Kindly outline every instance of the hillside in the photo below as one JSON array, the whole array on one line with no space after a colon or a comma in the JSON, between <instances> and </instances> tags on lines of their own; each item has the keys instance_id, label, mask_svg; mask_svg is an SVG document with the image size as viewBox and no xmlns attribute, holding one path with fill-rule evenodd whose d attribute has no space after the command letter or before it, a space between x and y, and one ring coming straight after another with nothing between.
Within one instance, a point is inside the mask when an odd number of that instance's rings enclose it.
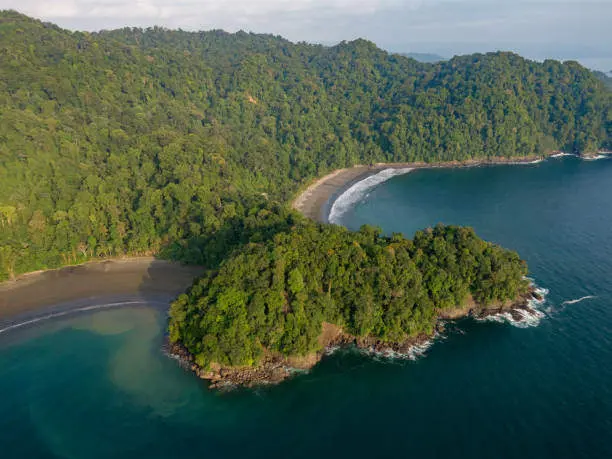
<instances>
[{"instance_id":1,"label":"hillside","mask_svg":"<svg viewBox=\"0 0 612 459\"><path fill-rule=\"evenodd\" d=\"M407 53L397 53L399 54L416 60L420 62L427 63L434 63L441 62L447 59L437 54L430 53L410 52Z\"/></svg>"},{"instance_id":2,"label":"hillside","mask_svg":"<svg viewBox=\"0 0 612 459\"><path fill-rule=\"evenodd\" d=\"M612 90L612 71L607 74L603 72L598 71L594 71L595 76L601 80L608 88Z\"/></svg>"},{"instance_id":3,"label":"hillside","mask_svg":"<svg viewBox=\"0 0 612 459\"><path fill-rule=\"evenodd\" d=\"M8 10L0 16L0 280L20 273L105 256L152 253L213 267L220 262L227 250L247 242L245 218L266 211L277 215L303 182L338 167L389 161L441 161L484 157L542 155L554 150L585 152L612 147L611 93L597 77L576 63L531 62L509 52L458 57L438 64L425 64L380 50L370 42L358 40L329 47L293 43L276 36L239 33L125 29L98 33L70 32Z\"/></svg>"},{"instance_id":4,"label":"hillside","mask_svg":"<svg viewBox=\"0 0 612 459\"><path fill-rule=\"evenodd\" d=\"M287 231L276 234L272 241L249 244L226 259L220 269L208 272L195 283L188 293L179 297L170 308L169 339L174 345L173 352L194 364L193 369L204 379L242 384L275 381L291 375L283 370L283 365L313 366L330 345L355 342L365 348L404 350L433 334L439 318L481 314L490 308L508 310L523 307L529 292L526 266L517 254L481 240L468 228L439 226L416 234L412 241L399 236L383 237L376 229L365 226L358 232L351 232L339 226L315 224L309 221L299 221ZM332 331L331 341L321 330Z\"/></svg>"}]
</instances>

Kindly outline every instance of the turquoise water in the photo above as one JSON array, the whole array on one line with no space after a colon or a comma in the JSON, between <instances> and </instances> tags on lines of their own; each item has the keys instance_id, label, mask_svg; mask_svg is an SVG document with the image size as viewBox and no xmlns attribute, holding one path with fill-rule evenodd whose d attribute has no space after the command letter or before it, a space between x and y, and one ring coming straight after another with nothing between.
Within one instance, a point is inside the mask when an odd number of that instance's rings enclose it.
<instances>
[{"instance_id":1,"label":"turquoise water","mask_svg":"<svg viewBox=\"0 0 612 459\"><path fill-rule=\"evenodd\" d=\"M589 162L566 158L530 166L507 166L453 170L422 170L393 178L371 190L340 221L353 229L364 223L380 225L386 232L401 231L408 234L438 222L472 225L481 236L517 250L528 261L536 284L550 289L539 326L523 328L504 323L460 321L416 361L376 361L352 352L335 353L310 372L276 387L216 393L160 353L164 314L153 307L132 307L66 317L0 335L0 458L152 458L313 457L612 458L612 239L612 160ZM590 295L580 302L564 303Z\"/></svg>"}]
</instances>

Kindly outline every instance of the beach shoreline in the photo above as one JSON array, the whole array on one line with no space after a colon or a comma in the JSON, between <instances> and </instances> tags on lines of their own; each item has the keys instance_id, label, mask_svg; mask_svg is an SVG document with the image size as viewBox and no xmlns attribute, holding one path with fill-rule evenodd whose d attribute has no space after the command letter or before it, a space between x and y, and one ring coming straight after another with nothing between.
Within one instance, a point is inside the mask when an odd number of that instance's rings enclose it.
<instances>
[{"instance_id":1,"label":"beach shoreline","mask_svg":"<svg viewBox=\"0 0 612 459\"><path fill-rule=\"evenodd\" d=\"M175 297L186 290L201 273L202 267L186 266L176 262L157 259L151 256L122 257L91 261L81 264L21 274L14 279L0 283L0 327L9 324L47 314L60 304L63 309L82 307L82 300L109 299L113 300L160 297L169 303ZM312 220L327 223L331 208L336 199L356 183L387 169L411 169L456 168L516 164L534 164L553 156L566 156L562 152L554 151L544 155L519 158L502 158L432 163L419 162L405 163L377 163L369 165L359 165L334 171L316 180L296 196L290 206ZM610 155L607 151L598 154Z\"/></svg>"},{"instance_id":2,"label":"beach shoreline","mask_svg":"<svg viewBox=\"0 0 612 459\"><path fill-rule=\"evenodd\" d=\"M14 279L0 283L0 328L5 328L21 321L26 321L59 311L77 310L87 304L98 302L126 302L152 299L169 303L175 297L186 290L192 283L194 278L201 274L201 267L183 265L176 262L155 259L154 257L132 257L91 261L83 264L23 274Z\"/></svg>"},{"instance_id":3,"label":"beach shoreline","mask_svg":"<svg viewBox=\"0 0 612 459\"><path fill-rule=\"evenodd\" d=\"M328 218L334 201L352 186L361 181L384 170L391 169L422 169L445 168L460 168L502 165L523 165L536 164L560 152L555 151L545 155L516 158L507 158L503 157L491 159L441 162L428 163L424 162L378 163L370 165L358 165L348 168L338 169L316 180L305 189L299 193L291 203L292 208L308 218L323 223L329 223Z\"/></svg>"}]
</instances>

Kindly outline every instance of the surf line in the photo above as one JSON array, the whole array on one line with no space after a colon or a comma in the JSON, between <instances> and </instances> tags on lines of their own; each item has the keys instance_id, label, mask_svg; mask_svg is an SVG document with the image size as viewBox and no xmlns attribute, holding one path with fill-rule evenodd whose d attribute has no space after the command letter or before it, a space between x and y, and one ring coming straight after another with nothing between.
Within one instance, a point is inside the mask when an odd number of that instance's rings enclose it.
<instances>
[{"instance_id":1,"label":"surf line","mask_svg":"<svg viewBox=\"0 0 612 459\"><path fill-rule=\"evenodd\" d=\"M588 299L592 299L596 298L596 296L588 295L577 299L564 301L562 304L563 305L567 305L576 304Z\"/></svg>"},{"instance_id":2,"label":"surf line","mask_svg":"<svg viewBox=\"0 0 612 459\"><path fill-rule=\"evenodd\" d=\"M93 305L49 314L22 322L8 326L0 330L0 334L19 328L43 321L76 313L97 310L108 309L122 306L135 305L141 305L146 304L151 305L153 304L166 305L166 303L153 301L135 300L133 301L128 301L112 303L108 303L99 305Z\"/></svg>"},{"instance_id":3,"label":"surf line","mask_svg":"<svg viewBox=\"0 0 612 459\"><path fill-rule=\"evenodd\" d=\"M338 197L334 202L329 213L328 220L331 223L339 224L341 216L348 211L351 207L357 203L372 189L378 185L396 176L407 174L415 168L405 167L407 168L387 168L356 183Z\"/></svg>"}]
</instances>

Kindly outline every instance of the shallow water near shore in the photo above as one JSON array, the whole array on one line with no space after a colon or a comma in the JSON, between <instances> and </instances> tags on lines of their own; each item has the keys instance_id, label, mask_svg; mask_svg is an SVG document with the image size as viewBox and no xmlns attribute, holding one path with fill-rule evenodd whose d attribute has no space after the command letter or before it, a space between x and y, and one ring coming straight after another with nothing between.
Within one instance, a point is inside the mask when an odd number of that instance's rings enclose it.
<instances>
[{"instance_id":1,"label":"shallow water near shore","mask_svg":"<svg viewBox=\"0 0 612 459\"><path fill-rule=\"evenodd\" d=\"M417 170L379 184L339 218L342 223L354 229L365 223L381 226L385 232L399 231L408 234L439 222L474 226L479 235L518 251L528 262L535 282L550 291L541 309L544 315L537 326L522 329L505 323L464 321L449 325L447 331L416 361L371 358L350 350L336 351L313 370L275 387L215 393L161 352L165 315L159 307L135 306L58 318L0 335L0 449L3 458L133 458L332 457L599 458L612 457L612 270L612 160L586 162L573 158L562 158L533 165L483 167L453 170Z\"/></svg>"}]
</instances>

